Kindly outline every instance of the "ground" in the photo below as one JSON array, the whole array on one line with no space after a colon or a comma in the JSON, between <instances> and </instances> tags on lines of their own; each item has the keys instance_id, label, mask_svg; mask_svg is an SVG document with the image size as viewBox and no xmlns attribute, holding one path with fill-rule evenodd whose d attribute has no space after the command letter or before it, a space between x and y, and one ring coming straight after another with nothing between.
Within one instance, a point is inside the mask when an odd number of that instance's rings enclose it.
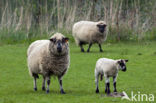
<instances>
[{"instance_id":1,"label":"ground","mask_svg":"<svg viewBox=\"0 0 156 103\"><path fill-rule=\"evenodd\" d=\"M70 43L70 50L71 64L67 74L63 77L63 86L66 93L65 95L60 94L59 90L59 86L57 78L51 78L50 93L48 94L41 90L42 79L41 75L37 82L38 86L38 92L33 91L33 78L29 75L27 66L26 57L26 51L28 47L28 44L1 45L0 46L0 103L60 103L104 103L113 102L118 103L125 102L131 102L127 100L121 100L121 98L109 97L104 96L104 81L100 81L99 86L100 94L95 94L94 70L96 61L100 58L105 57L115 59L119 59L121 58L130 60L127 64L127 71L125 72L120 71L118 76L117 83L117 88L118 92L125 91L131 97L131 91L137 94L139 90L140 94L154 94L156 97L156 78L155 80L156 74L156 64L155 66L156 60L156 41L149 41L151 42L135 43L105 43L102 45L104 52L100 53L97 45L93 45L90 53L81 53L80 48L75 45L75 43ZM111 91L113 91L112 78L111 79ZM85 46L85 50L88 48Z\"/></svg>"}]
</instances>

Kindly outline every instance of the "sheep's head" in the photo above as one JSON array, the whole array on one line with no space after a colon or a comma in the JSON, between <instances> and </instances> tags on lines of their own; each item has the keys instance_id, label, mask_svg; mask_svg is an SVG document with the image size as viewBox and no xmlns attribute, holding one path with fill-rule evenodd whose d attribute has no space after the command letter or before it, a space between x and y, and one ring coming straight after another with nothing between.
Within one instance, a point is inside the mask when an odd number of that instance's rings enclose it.
<instances>
[{"instance_id":1,"label":"sheep's head","mask_svg":"<svg viewBox=\"0 0 156 103\"><path fill-rule=\"evenodd\" d=\"M121 60L117 60L117 64L119 64L119 69L125 72L126 70L126 62L128 62L128 60L120 59Z\"/></svg>"},{"instance_id":2,"label":"sheep's head","mask_svg":"<svg viewBox=\"0 0 156 103\"><path fill-rule=\"evenodd\" d=\"M106 30L106 26L107 26L105 21L99 21L97 25L98 28L100 33L104 33Z\"/></svg>"},{"instance_id":3,"label":"sheep's head","mask_svg":"<svg viewBox=\"0 0 156 103\"><path fill-rule=\"evenodd\" d=\"M50 39L50 43L49 48L51 53L55 55L64 55L68 53L68 41L69 39L60 33L57 33L53 35Z\"/></svg>"}]
</instances>

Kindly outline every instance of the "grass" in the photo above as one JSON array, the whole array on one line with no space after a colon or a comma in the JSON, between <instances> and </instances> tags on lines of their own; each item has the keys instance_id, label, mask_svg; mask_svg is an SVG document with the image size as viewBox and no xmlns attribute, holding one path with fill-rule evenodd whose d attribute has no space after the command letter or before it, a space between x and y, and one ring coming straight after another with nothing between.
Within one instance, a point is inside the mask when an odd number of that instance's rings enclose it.
<instances>
[{"instance_id":1,"label":"grass","mask_svg":"<svg viewBox=\"0 0 156 103\"><path fill-rule=\"evenodd\" d=\"M90 53L81 53L79 48L73 43L70 43L70 50L71 64L68 73L64 76L63 81L63 87L67 94L63 95L59 94L59 85L57 79L51 77L50 93L48 94L41 90L42 79L41 75L37 82L38 86L38 91L36 92L33 91L33 79L29 76L27 67L26 58L26 51L28 47L28 44L19 44L9 45L1 44L0 47L0 103L60 103L105 103L112 102L119 103L123 102L126 103L130 102L126 100L121 100L121 98L104 97L104 81L100 82L99 86L100 94L95 94L94 71L95 64L98 58L104 57L116 59L122 58L125 59L129 59L129 62L127 64L127 72L119 72L119 74L117 82L117 86L118 92L124 91L130 96L132 90L136 94L139 90L141 94L154 94L156 97L156 78L155 80L156 74L155 64L156 62L156 50L155 41L149 41L151 42L137 43L116 43L110 44L112 43L107 43L103 44L104 53L99 53L99 49L96 44L92 46ZM112 78L111 80L111 91L113 91ZM87 49L87 46L84 47Z\"/></svg>"},{"instance_id":2,"label":"grass","mask_svg":"<svg viewBox=\"0 0 156 103\"><path fill-rule=\"evenodd\" d=\"M64 29L66 28L60 29L52 28L52 30L48 32L40 32L42 31L38 28L33 27L29 32L24 29L23 29L16 31L15 28L9 28L11 29L5 28L1 29L0 32L0 44L13 44L26 43L24 42L30 43L35 40L41 39L45 38L44 39L48 38L53 34L56 32L59 32L63 34L69 38L71 42L75 42L74 41L72 34L72 31L68 30ZM118 32L119 32L120 36L120 41L127 42L127 41L132 42L142 42L146 40L146 41L151 40L156 40L156 28L150 28L152 29L145 32L140 33L136 32L133 30L124 26L122 27L120 27L119 31L117 29L118 28L112 27L110 26L108 29L107 42L118 42Z\"/></svg>"}]
</instances>

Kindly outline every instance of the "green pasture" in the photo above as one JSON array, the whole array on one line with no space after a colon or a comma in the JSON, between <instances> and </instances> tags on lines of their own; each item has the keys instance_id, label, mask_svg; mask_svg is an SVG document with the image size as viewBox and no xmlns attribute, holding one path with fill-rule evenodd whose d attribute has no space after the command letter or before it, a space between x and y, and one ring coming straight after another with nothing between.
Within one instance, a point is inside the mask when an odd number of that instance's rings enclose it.
<instances>
[{"instance_id":1,"label":"green pasture","mask_svg":"<svg viewBox=\"0 0 156 103\"><path fill-rule=\"evenodd\" d=\"M138 93L138 91L142 94L154 94L156 97L156 41L150 41L146 42L136 43L130 42L109 43L105 43L102 45L104 52L100 53L97 44L93 45L90 53L81 53L80 48L76 46L72 41L70 44L70 54L71 62L70 67L67 73L63 79L63 86L66 93L65 95L60 94L59 90L59 86L57 78L51 78L50 93L48 94L41 90L42 82L42 76L37 80L38 92L33 91L33 78L29 75L27 66L26 57L26 52L29 45L28 43L20 44L12 44L14 45L6 44L0 44L0 103L106 103L110 102L121 103L121 102L126 103L131 101L125 100L121 100L121 98L107 97L103 95L105 95L104 91L105 87L104 81L100 81L99 87L100 91L100 95L95 93L94 72L95 64L98 59L103 57L115 59L119 59L121 58L130 60L127 64L127 71L125 72L120 71L118 76L117 83L117 88L118 92L124 91L130 96L132 90L134 93ZM112 77L111 79L111 91L113 91ZM85 50L88 48L85 46Z\"/></svg>"}]
</instances>

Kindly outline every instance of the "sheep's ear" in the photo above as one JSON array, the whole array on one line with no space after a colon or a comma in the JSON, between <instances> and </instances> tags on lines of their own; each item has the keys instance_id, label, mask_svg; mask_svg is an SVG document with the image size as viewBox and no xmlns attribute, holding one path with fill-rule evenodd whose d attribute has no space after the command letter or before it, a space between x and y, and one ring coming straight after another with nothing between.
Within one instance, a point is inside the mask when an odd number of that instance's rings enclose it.
<instances>
[{"instance_id":1,"label":"sheep's ear","mask_svg":"<svg viewBox=\"0 0 156 103\"><path fill-rule=\"evenodd\" d=\"M57 39L53 38L48 39L52 42L56 42L56 40Z\"/></svg>"},{"instance_id":2,"label":"sheep's ear","mask_svg":"<svg viewBox=\"0 0 156 103\"><path fill-rule=\"evenodd\" d=\"M65 42L68 42L69 38L67 37L64 38Z\"/></svg>"},{"instance_id":3,"label":"sheep's ear","mask_svg":"<svg viewBox=\"0 0 156 103\"><path fill-rule=\"evenodd\" d=\"M104 24L97 24L97 27L104 27L104 28L108 25Z\"/></svg>"},{"instance_id":4,"label":"sheep's ear","mask_svg":"<svg viewBox=\"0 0 156 103\"><path fill-rule=\"evenodd\" d=\"M128 59L123 60L126 62L128 62Z\"/></svg>"}]
</instances>

